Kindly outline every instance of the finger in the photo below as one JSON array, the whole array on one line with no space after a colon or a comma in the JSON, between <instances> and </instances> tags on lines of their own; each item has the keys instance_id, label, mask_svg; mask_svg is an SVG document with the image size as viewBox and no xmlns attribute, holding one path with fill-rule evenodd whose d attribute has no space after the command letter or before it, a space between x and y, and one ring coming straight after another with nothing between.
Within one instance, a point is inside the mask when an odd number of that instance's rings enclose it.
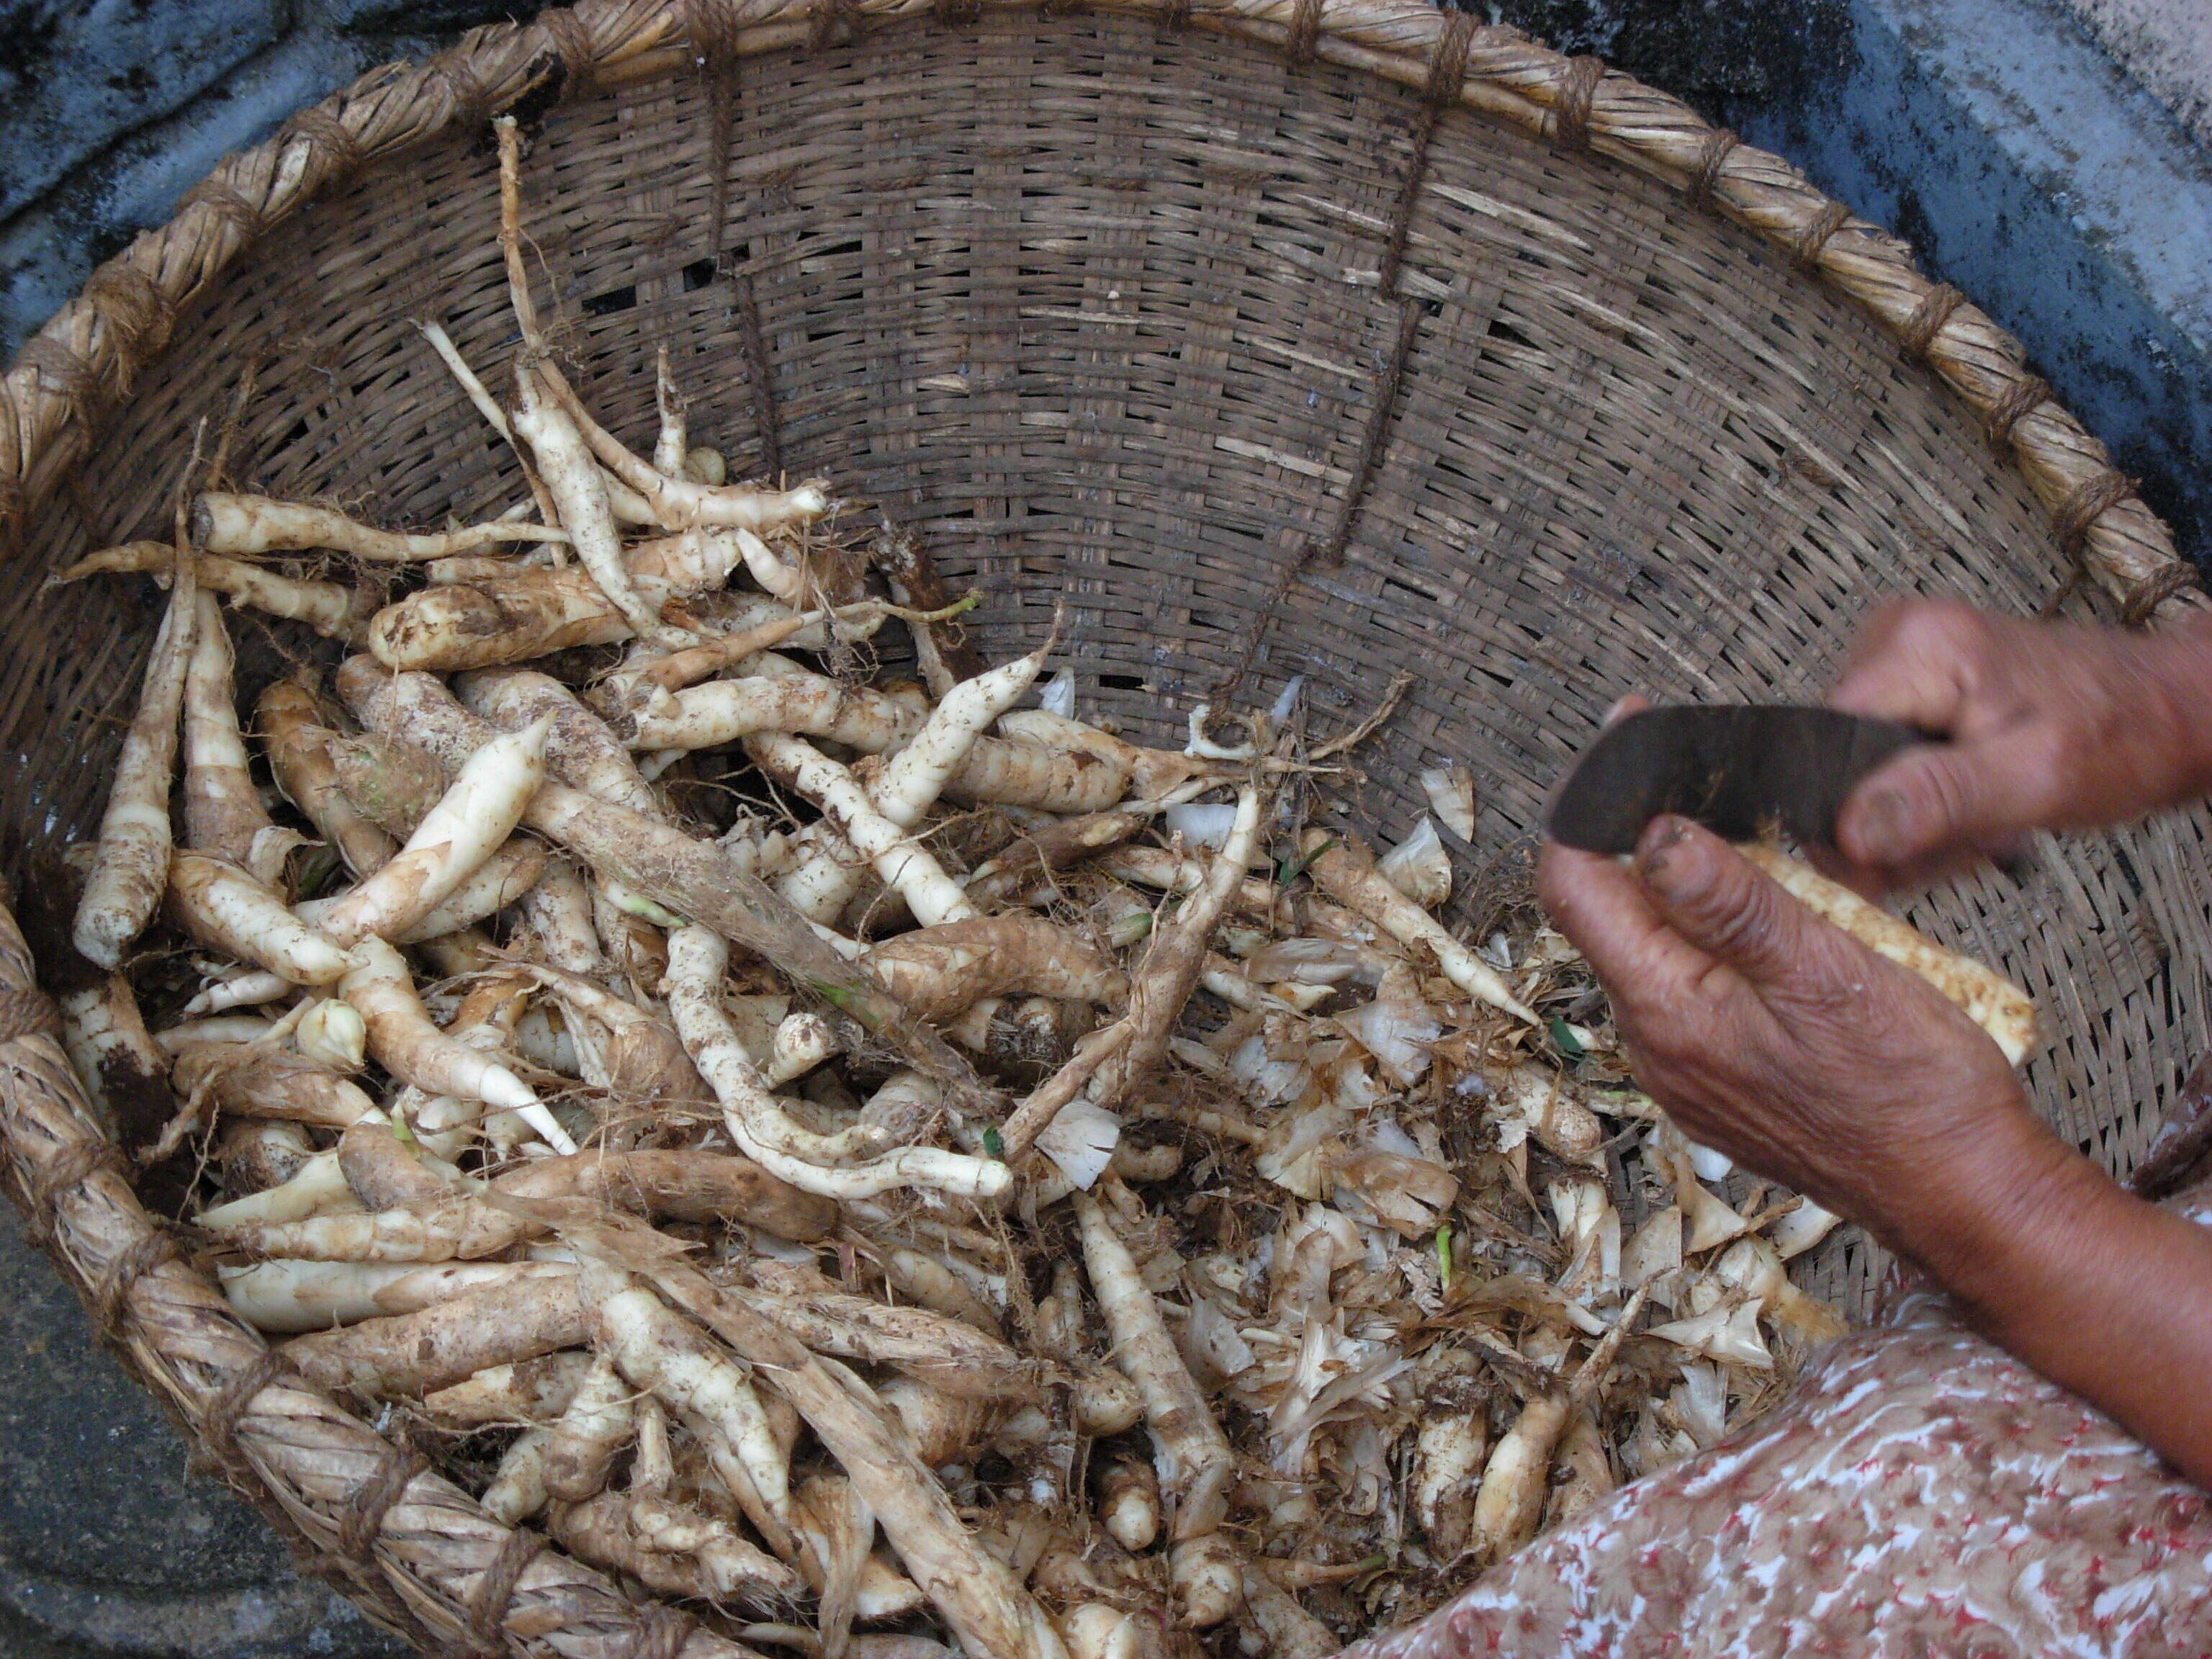
<instances>
[{"instance_id":1,"label":"finger","mask_svg":"<svg viewBox=\"0 0 2212 1659\"><path fill-rule=\"evenodd\" d=\"M1869 902L1879 903L1892 891L1908 882L1904 873L1884 867L1854 863L1836 849L1809 844L1803 849L1808 860L1826 878L1847 887Z\"/></svg>"},{"instance_id":2,"label":"finger","mask_svg":"<svg viewBox=\"0 0 2212 1659\"><path fill-rule=\"evenodd\" d=\"M1633 714L1646 711L1653 706L1650 700L1639 695L1632 693L1622 696L1611 706L1601 722L1601 730L1608 728L1621 720Z\"/></svg>"},{"instance_id":3,"label":"finger","mask_svg":"<svg viewBox=\"0 0 2212 1659\"><path fill-rule=\"evenodd\" d=\"M1936 732L1951 732L1962 714L1970 689L1969 673L1984 625L1973 609L1959 602L1917 600L1885 605L1869 621L1827 699L1828 706L1844 712L1887 719Z\"/></svg>"},{"instance_id":4,"label":"finger","mask_svg":"<svg viewBox=\"0 0 2212 1659\"><path fill-rule=\"evenodd\" d=\"M1826 956L1829 945L1823 935L1833 930L1711 832L1684 818L1667 817L1653 821L1639 843L1636 861L1644 885L1651 895L1656 918L1693 949L1734 969L1755 988L1801 979Z\"/></svg>"},{"instance_id":5,"label":"finger","mask_svg":"<svg viewBox=\"0 0 2212 1659\"><path fill-rule=\"evenodd\" d=\"M1617 1013L1627 1004L1671 1001L1710 971L1712 963L1667 928L1637 875L1613 858L1573 849L1547 840L1540 848L1536 875L1538 894L1563 933L1578 948L1614 997Z\"/></svg>"},{"instance_id":6,"label":"finger","mask_svg":"<svg viewBox=\"0 0 2212 1659\"><path fill-rule=\"evenodd\" d=\"M1917 745L1903 750L1858 783L1844 803L1836 823L1838 848L1854 864L1902 871L2014 843L2025 830L2041 825L2050 811L2048 762L2028 752L2023 741L2000 739L1987 743Z\"/></svg>"},{"instance_id":7,"label":"finger","mask_svg":"<svg viewBox=\"0 0 2212 1659\"><path fill-rule=\"evenodd\" d=\"M1850 861L1836 850L1810 845L1804 849L1808 860L1827 878L1848 887L1870 902L1880 903L1893 894L1923 890L1995 863L2017 883L2028 878L2034 843L2032 836L2022 834L2001 837L1984 848L1942 854L1899 866L1863 865Z\"/></svg>"}]
</instances>

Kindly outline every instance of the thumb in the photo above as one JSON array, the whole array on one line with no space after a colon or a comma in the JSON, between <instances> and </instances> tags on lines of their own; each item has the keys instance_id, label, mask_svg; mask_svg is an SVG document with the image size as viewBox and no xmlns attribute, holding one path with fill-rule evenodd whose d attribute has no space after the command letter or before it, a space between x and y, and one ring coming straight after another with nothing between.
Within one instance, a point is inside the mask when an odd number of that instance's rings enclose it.
<instances>
[{"instance_id":1,"label":"thumb","mask_svg":"<svg viewBox=\"0 0 2212 1659\"><path fill-rule=\"evenodd\" d=\"M1638 849L1638 867L1662 919L1684 941L1732 969L1754 985L1772 983L1795 976L1821 946L1816 932L1826 926L1709 830L1680 817L1661 817L1647 828Z\"/></svg>"},{"instance_id":2,"label":"thumb","mask_svg":"<svg viewBox=\"0 0 2212 1659\"><path fill-rule=\"evenodd\" d=\"M1978 848L2036 825L2042 815L2039 788L2039 768L2001 743L1917 745L1906 749L1860 782L1838 815L1838 847L1853 863L1896 868L1943 854Z\"/></svg>"}]
</instances>

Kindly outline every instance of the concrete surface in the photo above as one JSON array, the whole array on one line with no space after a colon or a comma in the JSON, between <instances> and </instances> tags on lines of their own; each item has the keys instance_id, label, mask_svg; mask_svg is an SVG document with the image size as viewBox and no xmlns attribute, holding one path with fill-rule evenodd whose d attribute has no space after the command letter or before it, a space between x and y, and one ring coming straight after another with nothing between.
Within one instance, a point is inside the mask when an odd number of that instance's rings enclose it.
<instances>
[{"instance_id":1,"label":"concrete surface","mask_svg":"<svg viewBox=\"0 0 2212 1659\"><path fill-rule=\"evenodd\" d=\"M370 1626L323 1585L295 1574L284 1543L216 1482L185 1472L186 1445L149 1396L95 1343L79 1302L22 1237L15 1209L0 1203L0 1654L9 1659L402 1659L407 1650Z\"/></svg>"},{"instance_id":2,"label":"concrete surface","mask_svg":"<svg viewBox=\"0 0 2212 1659\"><path fill-rule=\"evenodd\" d=\"M2203 0L2065 0L2105 50L2174 113L2200 142L2212 143L2212 8Z\"/></svg>"},{"instance_id":3,"label":"concrete surface","mask_svg":"<svg viewBox=\"0 0 2212 1659\"><path fill-rule=\"evenodd\" d=\"M1595 52L1798 162L1827 191L1913 238L1928 268L1967 292L2027 342L2040 371L2109 443L2200 561L2212 550L2212 157L2190 137L2212 137L2211 0L1480 0L1474 7L1577 52ZM83 1316L0 1205L0 1656L11 1659L394 1659L402 1651L318 1585L296 1577L283 1547L228 1492L184 1469L184 1445L153 1405L90 1340ZM375 64L434 49L469 25L528 9L472 0L0 0L0 354L9 353L134 232L160 221L224 152L264 137L289 113Z\"/></svg>"},{"instance_id":4,"label":"concrete surface","mask_svg":"<svg viewBox=\"0 0 2212 1659\"><path fill-rule=\"evenodd\" d=\"M1832 195L1912 240L1924 269L1957 286L2024 341L2038 369L2112 453L2202 566L2212 551L2212 151L2192 142L2160 104L2108 58L2050 0L1850 0L1845 50L1803 84L1800 97L1745 112L1736 124L1746 138L1790 158Z\"/></svg>"}]
</instances>

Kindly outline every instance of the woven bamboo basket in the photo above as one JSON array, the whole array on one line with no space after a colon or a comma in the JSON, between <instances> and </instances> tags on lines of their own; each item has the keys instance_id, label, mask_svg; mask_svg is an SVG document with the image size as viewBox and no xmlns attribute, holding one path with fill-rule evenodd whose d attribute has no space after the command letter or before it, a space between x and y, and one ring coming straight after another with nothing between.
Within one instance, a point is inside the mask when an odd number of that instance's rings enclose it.
<instances>
[{"instance_id":1,"label":"woven bamboo basket","mask_svg":"<svg viewBox=\"0 0 2212 1659\"><path fill-rule=\"evenodd\" d=\"M221 419L249 365L257 376L234 468L278 493L373 498L398 523L495 510L512 495L507 460L409 325L438 316L478 362L502 362L508 340L485 117L517 107L534 125L532 233L589 401L629 437L649 432L652 351L665 341L736 471L823 471L924 534L946 574L983 589L978 643L994 658L1031 648L1059 600L1085 698L1151 742L1228 681L1262 697L1295 672L1349 723L1401 665L1419 679L1367 759L1366 807L1395 832L1408 825L1420 765L1464 759L1481 786L1480 859L1529 831L1547 785L1620 694L1717 700L1814 696L1863 610L1885 591L1938 589L2014 612L2058 605L2141 623L2203 605L2162 526L1982 312L1915 271L1907 246L1663 94L1418 0L1113 0L1085 8L919 0L591 0L371 75L225 164L46 326L0 383L5 846L18 881L40 849L91 832L158 611L118 585L39 591L58 562L166 525L166 494L200 418ZM483 1515L470 1496L283 1370L148 1214L82 1103L22 936L0 910L0 1135L16 1201L104 1329L213 1463L379 1620L433 1647L599 1659L744 1651ZM2117 1173L2142 1152L2165 1096L2207 1042L2208 823L2202 812L2041 849L2025 880L1974 880L1922 903L1913 919L2030 988L2050 1036L2028 1076L2051 1121ZM1863 1310L1879 1253L1846 1236L1816 1263L1817 1287ZM240 666L263 674L305 637L262 640Z\"/></svg>"}]
</instances>

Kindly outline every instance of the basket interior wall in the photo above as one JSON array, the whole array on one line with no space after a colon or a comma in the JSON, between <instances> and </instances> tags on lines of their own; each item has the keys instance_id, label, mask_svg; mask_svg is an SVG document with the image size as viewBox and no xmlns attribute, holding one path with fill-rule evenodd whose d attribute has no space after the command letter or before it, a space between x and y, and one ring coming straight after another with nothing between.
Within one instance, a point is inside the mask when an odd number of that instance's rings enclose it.
<instances>
[{"instance_id":1,"label":"basket interior wall","mask_svg":"<svg viewBox=\"0 0 2212 1659\"><path fill-rule=\"evenodd\" d=\"M961 30L903 25L854 45L746 60L736 88L722 274L712 265L708 95L678 79L556 109L538 133L526 183L533 256L586 397L632 442L649 447L653 350L668 344L701 441L757 469L762 453L732 271L750 278L763 324L786 467L823 472L924 532L947 574L981 585L981 643L995 656L1026 647L1063 599L1083 708L1164 740L1267 623L1245 696L1304 674L1326 720L1354 719L1400 665L1419 675L1404 712L1363 756L1366 805L1395 831L1408 823L1420 764L1464 758L1480 781L1482 851L1528 831L1548 784L1615 697L1812 697L1875 598L1914 586L2032 611L2058 586L2048 520L1965 416L1875 325L1747 235L1624 169L1568 158L1459 110L1443 118L1413 213L1403 289L1423 305L1379 466L1358 502L1348 556L1277 592L1284 569L1339 510L1400 325L1374 276L1411 156L1418 98L1376 79L1123 21L1018 18ZM514 343L495 240L497 190L487 135L467 134L364 179L271 233L194 307L79 477L36 522L29 556L0 571L10 655L0 691L12 848L89 831L160 602L145 583L36 592L46 569L109 540L165 532L169 489L200 416L219 421L249 363L258 374L232 469L274 490L332 495L395 525L486 515L518 499L519 473L409 324L438 317L495 386ZM2207 864L2202 815L2044 850L2025 885L1992 877L1923 902L1913 919L2027 986L2051 1035L2030 1077L2046 1114L2115 1170L2141 1152L2163 1097L2206 1043ZM1861 1309L1879 1255L1852 1242L1825 1264L1835 1291ZM240 617L248 665L306 647Z\"/></svg>"}]
</instances>

